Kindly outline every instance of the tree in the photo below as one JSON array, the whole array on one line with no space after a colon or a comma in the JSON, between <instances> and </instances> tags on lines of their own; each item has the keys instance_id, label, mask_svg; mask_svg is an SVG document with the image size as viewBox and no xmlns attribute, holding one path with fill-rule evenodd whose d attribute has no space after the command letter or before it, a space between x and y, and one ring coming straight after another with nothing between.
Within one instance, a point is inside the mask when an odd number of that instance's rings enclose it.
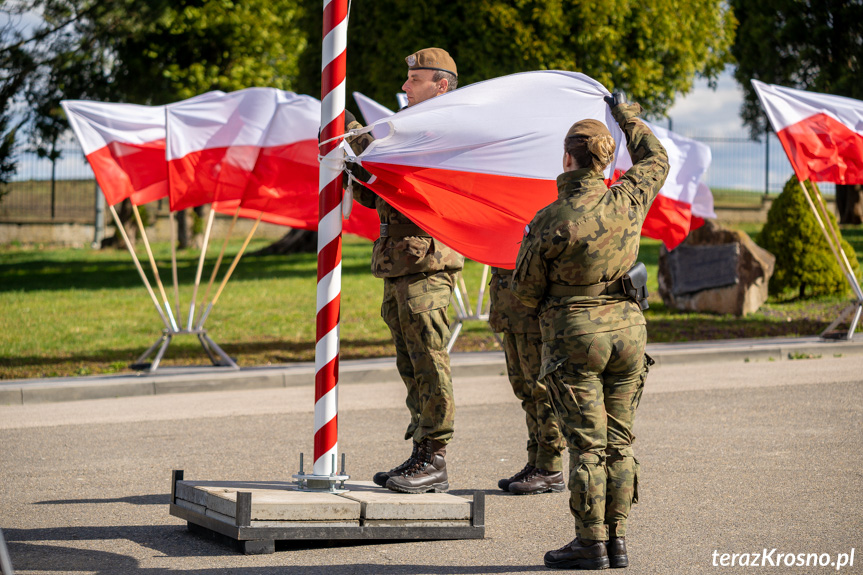
<instances>
[{"instance_id":1,"label":"tree","mask_svg":"<svg viewBox=\"0 0 863 575\"><path fill-rule=\"evenodd\" d=\"M696 76L715 79L730 59L729 51L737 21L721 0L620 0L609 2L582 2L574 0L516 0L508 2L481 0L406 2L399 0L354 0L351 5L348 33L348 93L357 90L387 105L392 105L406 74L405 56L423 47L438 46L448 50L459 67L459 86L521 71L552 69L580 71L596 79L610 89L624 89L632 100L639 101L652 115L663 115L678 93L688 93ZM307 31L310 47L301 57L298 89L311 94L320 94L320 48L321 12L308 10L303 19L303 29Z\"/></svg>"},{"instance_id":2,"label":"tree","mask_svg":"<svg viewBox=\"0 0 863 575\"><path fill-rule=\"evenodd\" d=\"M863 100L863 82L861 78L863 63L863 1L825 0L801 2L797 0L774 0L757 2L731 0L730 4L739 22L739 26L732 52L737 61L736 78L743 88L745 99L741 115L745 124L749 126L753 138L759 137L770 127L750 82L753 78L769 83ZM840 223L860 223L863 215L863 186L837 186L837 205L841 206Z\"/></svg>"},{"instance_id":3,"label":"tree","mask_svg":"<svg viewBox=\"0 0 863 575\"><path fill-rule=\"evenodd\" d=\"M780 294L787 289L796 289L800 298L829 294L843 294L849 289L842 270L829 247L821 229L803 194L796 176L792 176L786 184L782 193L773 203L768 213L767 220L760 234L760 244L776 256L775 270L769 284L769 291L774 294ZM841 245L847 256L856 276L859 272L859 266L854 249L844 239L840 238ZM807 180L806 185L813 200L820 192L815 184ZM832 213L827 213L834 227L837 223Z\"/></svg>"},{"instance_id":4,"label":"tree","mask_svg":"<svg viewBox=\"0 0 863 575\"><path fill-rule=\"evenodd\" d=\"M57 133L68 128L65 117L58 113L61 99L87 99L157 105L180 100L210 90L230 91L255 86L267 86L290 90L297 74L297 56L305 45L305 38L296 26L300 3L296 0L66 0L21 0L16 9L40 12L42 21L25 40L4 32L3 46L19 46L35 61L24 90L15 92L19 98L25 98L36 117L29 127L35 141L42 143L47 155Z\"/></svg>"}]
</instances>

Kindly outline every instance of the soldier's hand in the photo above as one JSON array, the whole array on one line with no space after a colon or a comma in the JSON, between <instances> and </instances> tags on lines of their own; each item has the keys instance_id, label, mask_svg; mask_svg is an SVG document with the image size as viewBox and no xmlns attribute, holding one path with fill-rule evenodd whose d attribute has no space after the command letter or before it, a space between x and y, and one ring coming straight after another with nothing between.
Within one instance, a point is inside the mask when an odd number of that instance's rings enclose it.
<instances>
[{"instance_id":1,"label":"soldier's hand","mask_svg":"<svg viewBox=\"0 0 863 575\"><path fill-rule=\"evenodd\" d=\"M620 91L616 91L608 96L604 96L604 100L612 109L620 104L626 104L626 97L624 92Z\"/></svg>"}]
</instances>

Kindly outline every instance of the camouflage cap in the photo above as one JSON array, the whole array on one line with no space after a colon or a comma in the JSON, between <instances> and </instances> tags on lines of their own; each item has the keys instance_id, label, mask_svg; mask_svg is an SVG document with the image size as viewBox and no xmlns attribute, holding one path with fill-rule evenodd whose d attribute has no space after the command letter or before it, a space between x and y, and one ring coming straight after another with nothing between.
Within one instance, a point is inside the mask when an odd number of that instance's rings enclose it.
<instances>
[{"instance_id":1,"label":"camouflage cap","mask_svg":"<svg viewBox=\"0 0 863 575\"><path fill-rule=\"evenodd\" d=\"M604 135L612 136L607 127L600 121L593 119L586 119L577 122L572 125L567 133L566 138L577 137L589 138L593 136Z\"/></svg>"},{"instance_id":2,"label":"camouflage cap","mask_svg":"<svg viewBox=\"0 0 863 575\"><path fill-rule=\"evenodd\" d=\"M426 69L447 72L458 77L456 64L448 52L442 49L433 47L421 50L406 57L405 60L410 70L421 70Z\"/></svg>"}]
</instances>

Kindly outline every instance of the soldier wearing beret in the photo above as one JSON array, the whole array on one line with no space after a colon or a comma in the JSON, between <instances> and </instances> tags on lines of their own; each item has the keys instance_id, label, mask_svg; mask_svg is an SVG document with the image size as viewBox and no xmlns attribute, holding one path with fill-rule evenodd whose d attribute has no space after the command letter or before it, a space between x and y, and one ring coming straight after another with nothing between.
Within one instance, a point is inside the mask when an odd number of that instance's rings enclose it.
<instances>
[{"instance_id":1,"label":"soldier wearing beret","mask_svg":"<svg viewBox=\"0 0 863 575\"><path fill-rule=\"evenodd\" d=\"M525 413L528 433L527 450L528 454L527 463L522 470L508 478L499 480L498 484L501 489L519 495L564 491L565 485L562 470L562 453L565 443L550 404L545 384L540 379L542 338L537 310L524 305L510 292L513 270L493 267L490 285L491 304L489 322L493 330L502 334L508 377L514 393L519 400Z\"/></svg>"},{"instance_id":2,"label":"soldier wearing beret","mask_svg":"<svg viewBox=\"0 0 863 575\"><path fill-rule=\"evenodd\" d=\"M538 212L526 230L513 277L512 291L527 307L539 306L541 332L543 341L541 374L570 451L570 508L575 520L576 537L571 543L545 554L546 567L597 569L628 566L625 538L630 505L637 501L638 463L632 450L634 417L651 359L645 354L646 324L639 303L627 296L626 280L638 256L640 229L650 206L668 174L668 157L661 143L638 117L640 106L623 102L619 94L606 98L615 119L625 134L633 165L610 189L603 182L603 171L613 158L615 143L604 124L594 120L579 121L571 127L564 141L563 172L557 179L559 199Z\"/></svg>"},{"instance_id":3,"label":"soldier wearing beret","mask_svg":"<svg viewBox=\"0 0 863 575\"><path fill-rule=\"evenodd\" d=\"M413 441L412 453L404 462L387 471L376 473L373 479L376 484L398 492L417 493L446 491L449 487L445 458L446 446L453 436L454 406L449 356L446 348L450 337L447 312L456 275L463 267L464 257L438 241L366 187L355 186L354 197L360 204L377 210L381 224L380 238L374 244L371 266L374 275L385 280L381 315L389 328L396 348L397 367L407 389L406 403L411 417L404 437ZM438 48L428 48L407 56L408 76L402 88L406 92L409 107L457 88L457 71L455 63L446 51ZM347 139L355 153L360 154L373 141L370 133ZM360 168L352 168L352 174L361 181L368 181L369 174ZM348 129L361 128L360 123L348 124Z\"/></svg>"}]
</instances>

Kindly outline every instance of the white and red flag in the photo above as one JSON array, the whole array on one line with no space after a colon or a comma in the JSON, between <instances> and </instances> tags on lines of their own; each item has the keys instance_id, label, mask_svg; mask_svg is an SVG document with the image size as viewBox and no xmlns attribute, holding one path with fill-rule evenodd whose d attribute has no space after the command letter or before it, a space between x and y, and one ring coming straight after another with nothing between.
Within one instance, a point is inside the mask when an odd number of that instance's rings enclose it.
<instances>
[{"instance_id":1,"label":"white and red flag","mask_svg":"<svg viewBox=\"0 0 863 575\"><path fill-rule=\"evenodd\" d=\"M386 108L359 94L354 95L364 115L383 117L369 127L377 139L358 157L363 166L376 177L368 186L441 241L475 261L512 268L525 225L541 209L557 198L556 177L562 170L563 138L572 122L592 117L606 124L618 143L617 166L610 166L606 178L611 178L614 168L631 167L623 135L603 99L609 92L599 83L582 74L552 71L523 73L475 84L427 101L390 116L384 116ZM658 128L657 134L672 156L672 172L649 213L642 233L662 240L670 250L685 239L692 223L692 203L697 196L698 184L710 162L710 149L705 145ZM712 217L712 198L700 203L711 206L703 211L702 217Z\"/></svg>"},{"instance_id":2,"label":"white and red flag","mask_svg":"<svg viewBox=\"0 0 863 575\"><path fill-rule=\"evenodd\" d=\"M167 151L170 185L171 209L176 210L209 203L220 213L233 214L239 205L241 216L302 229L316 230L318 225L318 189L319 185L318 132L320 121L320 102L312 97L269 88L252 88L227 94L217 100L170 106L167 115L168 136ZM345 231L374 240L379 233L379 220L373 211L358 205L344 226Z\"/></svg>"},{"instance_id":3,"label":"white and red flag","mask_svg":"<svg viewBox=\"0 0 863 575\"><path fill-rule=\"evenodd\" d=\"M863 184L863 101L838 96L793 89L764 83L753 79L752 84L799 180L845 184Z\"/></svg>"},{"instance_id":4,"label":"white and red flag","mask_svg":"<svg viewBox=\"0 0 863 575\"><path fill-rule=\"evenodd\" d=\"M128 197L136 206L163 198L168 194L168 177L165 157L166 139L165 120L166 106L146 106L130 104L72 100L60 102L109 205L115 205ZM222 92L214 91L193 98L184 102L205 100L220 96Z\"/></svg>"},{"instance_id":5,"label":"white and red flag","mask_svg":"<svg viewBox=\"0 0 863 575\"><path fill-rule=\"evenodd\" d=\"M642 229L642 235L663 241L667 249L671 250L684 241L690 231L704 224L701 218L710 217L714 219L712 194L705 184L701 181L712 160L711 148L704 144L648 122L650 129L665 147L669 161L669 173L664 184L649 210ZM617 168L624 171L633 165L627 151L617 163Z\"/></svg>"}]
</instances>

